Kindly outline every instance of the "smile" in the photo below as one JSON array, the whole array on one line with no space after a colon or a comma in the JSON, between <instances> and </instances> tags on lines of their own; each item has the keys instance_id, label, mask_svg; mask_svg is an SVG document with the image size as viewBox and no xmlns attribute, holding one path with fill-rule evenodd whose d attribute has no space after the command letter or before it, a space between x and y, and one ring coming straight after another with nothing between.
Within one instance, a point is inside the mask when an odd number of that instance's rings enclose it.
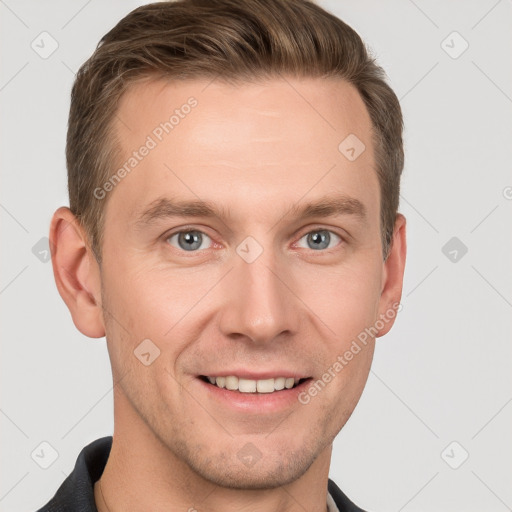
<instances>
[{"instance_id":1,"label":"smile","mask_svg":"<svg viewBox=\"0 0 512 512\"><path fill-rule=\"evenodd\" d=\"M236 376L202 376L202 379L212 385L222 389L226 389L230 391L237 391L241 393L272 393L286 389L291 389L308 379L303 379L288 377L279 377L256 380L243 378Z\"/></svg>"}]
</instances>

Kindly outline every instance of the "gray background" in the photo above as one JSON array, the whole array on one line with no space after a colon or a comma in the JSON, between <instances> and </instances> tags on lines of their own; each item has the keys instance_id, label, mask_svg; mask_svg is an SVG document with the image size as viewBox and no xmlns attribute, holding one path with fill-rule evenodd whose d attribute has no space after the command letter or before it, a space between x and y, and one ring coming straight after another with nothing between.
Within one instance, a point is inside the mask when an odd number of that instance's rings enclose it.
<instances>
[{"instance_id":1,"label":"gray background","mask_svg":"<svg viewBox=\"0 0 512 512\"><path fill-rule=\"evenodd\" d=\"M512 4L510 0L452 1L399 0L387 1L324 1L319 2L354 27L372 48L401 101L405 118L406 159L400 210L408 218L408 255L401 313L392 332L378 341L373 369L359 406L335 443L330 475L359 506L376 511L512 511L512 462L511 235L512 78L511 63ZM0 510L31 511L45 503L72 469L79 451L86 443L113 432L111 372L104 340L89 340L77 331L56 289L44 245L52 213L58 206L67 204L64 151L69 95L75 72L92 51L102 35L141 1L30 1L0 0L2 65L0 70L1 132L1 179L0 210L2 259L0 281L2 350L1 363L1 459ZM42 58L40 53L52 49L52 37L59 45L52 55ZM51 449L39 443L48 442L59 455L52 465Z\"/></svg>"}]
</instances>

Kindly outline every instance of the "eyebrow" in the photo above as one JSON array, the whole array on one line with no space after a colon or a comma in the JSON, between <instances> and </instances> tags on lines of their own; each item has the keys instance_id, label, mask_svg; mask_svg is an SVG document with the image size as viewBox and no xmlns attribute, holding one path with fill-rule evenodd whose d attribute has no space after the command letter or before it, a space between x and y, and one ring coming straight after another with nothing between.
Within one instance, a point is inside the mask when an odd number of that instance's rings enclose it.
<instances>
[{"instance_id":1,"label":"eyebrow","mask_svg":"<svg viewBox=\"0 0 512 512\"><path fill-rule=\"evenodd\" d=\"M289 214L300 219L305 219L315 217L332 217L349 215L354 217L361 221L366 220L366 209L363 203L358 199L342 194L324 197L316 201L307 203L303 205L297 204L291 208Z\"/></svg>"},{"instance_id":2,"label":"eyebrow","mask_svg":"<svg viewBox=\"0 0 512 512\"><path fill-rule=\"evenodd\" d=\"M227 219L230 215L229 210L222 206L218 206L211 202L200 200L183 201L162 197L152 202L140 215L136 221L137 226L146 226L163 219L178 217L195 217ZM360 221L366 221L366 208L360 200L343 194L336 194L327 196L314 201L303 204L295 204L291 206L285 216L291 216L300 220L316 217L328 217L351 216Z\"/></svg>"}]
</instances>

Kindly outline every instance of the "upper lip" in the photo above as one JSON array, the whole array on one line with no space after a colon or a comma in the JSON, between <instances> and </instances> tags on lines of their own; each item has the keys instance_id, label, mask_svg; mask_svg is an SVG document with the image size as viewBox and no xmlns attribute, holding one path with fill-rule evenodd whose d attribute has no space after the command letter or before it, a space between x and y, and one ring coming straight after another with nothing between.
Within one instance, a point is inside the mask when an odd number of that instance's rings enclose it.
<instances>
[{"instance_id":1,"label":"upper lip","mask_svg":"<svg viewBox=\"0 0 512 512\"><path fill-rule=\"evenodd\" d=\"M256 372L257 371L237 370L220 370L218 371L213 371L210 373L204 373L200 375L211 377L217 377L236 376L240 378L252 380L262 380L282 377L300 379L308 378L312 375L308 375L302 372L295 372L288 370L275 370Z\"/></svg>"}]
</instances>

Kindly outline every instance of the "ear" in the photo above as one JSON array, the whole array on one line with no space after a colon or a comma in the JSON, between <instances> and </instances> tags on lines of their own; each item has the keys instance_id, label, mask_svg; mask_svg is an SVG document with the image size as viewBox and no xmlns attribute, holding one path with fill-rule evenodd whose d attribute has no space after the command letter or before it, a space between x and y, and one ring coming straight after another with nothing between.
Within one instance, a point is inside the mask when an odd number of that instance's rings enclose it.
<instances>
[{"instance_id":1,"label":"ear","mask_svg":"<svg viewBox=\"0 0 512 512\"><path fill-rule=\"evenodd\" d=\"M59 293L70 311L74 323L78 330L85 335L92 338L100 338L105 336L105 330L101 304L101 288L100 269L95 257L89 245L87 235L77 219L68 207L61 207L53 215L50 231L50 244L54 276Z\"/></svg>"},{"instance_id":2,"label":"ear","mask_svg":"<svg viewBox=\"0 0 512 512\"><path fill-rule=\"evenodd\" d=\"M394 323L398 311L403 287L403 278L405 266L406 254L406 219L402 214L398 213L396 218L390 250L387 260L383 264L383 273L381 295L379 303L379 316L378 318L383 326L378 332L376 337L380 337L388 333Z\"/></svg>"}]
</instances>

